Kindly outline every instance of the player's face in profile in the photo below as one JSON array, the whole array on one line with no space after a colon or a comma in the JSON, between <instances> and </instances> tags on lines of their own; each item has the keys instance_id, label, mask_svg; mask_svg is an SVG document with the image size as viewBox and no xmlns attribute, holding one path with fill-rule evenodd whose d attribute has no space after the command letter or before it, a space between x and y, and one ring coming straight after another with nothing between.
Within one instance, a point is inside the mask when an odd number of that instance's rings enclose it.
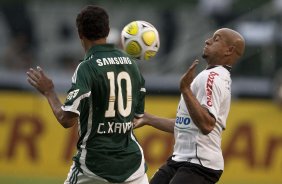
<instances>
[{"instance_id":1,"label":"player's face in profile","mask_svg":"<svg viewBox=\"0 0 282 184\"><path fill-rule=\"evenodd\" d=\"M221 57L222 55L223 57L224 49L227 45L224 39L224 35L222 31L223 30L217 30L212 37L207 39L205 42L205 48L204 46L202 57L205 59L211 59L217 57Z\"/></svg>"}]
</instances>

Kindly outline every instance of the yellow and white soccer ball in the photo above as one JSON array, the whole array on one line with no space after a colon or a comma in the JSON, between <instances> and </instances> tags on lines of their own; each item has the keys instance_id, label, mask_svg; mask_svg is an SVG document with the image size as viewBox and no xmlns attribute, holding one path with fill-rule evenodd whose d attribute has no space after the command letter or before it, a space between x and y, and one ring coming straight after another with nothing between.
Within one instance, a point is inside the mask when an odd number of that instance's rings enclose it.
<instances>
[{"instance_id":1,"label":"yellow and white soccer ball","mask_svg":"<svg viewBox=\"0 0 282 184\"><path fill-rule=\"evenodd\" d=\"M151 24L145 21L144 21L138 20L140 21L135 21L131 22L124 27L121 33L121 40L122 46L125 51L125 52L134 57L141 60L148 60L151 58L155 56L159 49L160 45L160 41L158 32L156 28Z\"/></svg>"}]
</instances>

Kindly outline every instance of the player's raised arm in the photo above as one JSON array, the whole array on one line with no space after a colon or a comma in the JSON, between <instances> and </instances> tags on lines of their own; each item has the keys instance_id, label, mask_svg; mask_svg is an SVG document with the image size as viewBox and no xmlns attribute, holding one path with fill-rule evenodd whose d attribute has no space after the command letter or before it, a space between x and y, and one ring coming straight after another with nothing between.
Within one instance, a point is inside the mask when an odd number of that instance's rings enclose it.
<instances>
[{"instance_id":1,"label":"player's raised arm","mask_svg":"<svg viewBox=\"0 0 282 184\"><path fill-rule=\"evenodd\" d=\"M43 70L39 67L35 68L37 69L30 68L27 72L27 80L29 83L31 85L36 89L43 95L45 96L48 101L51 108L57 120L64 128L68 128L73 126L77 121L77 117L79 116L74 113L68 112L64 112L61 108L62 105L54 89L54 85L52 80L46 76Z\"/></svg>"},{"instance_id":2,"label":"player's raised arm","mask_svg":"<svg viewBox=\"0 0 282 184\"><path fill-rule=\"evenodd\" d=\"M174 127L175 119L164 118L153 115L148 113L144 113L144 116L140 118L135 118L133 124L134 122L134 128L138 128L144 126L144 125L148 125L160 130L171 133L174 133Z\"/></svg>"},{"instance_id":3,"label":"player's raised arm","mask_svg":"<svg viewBox=\"0 0 282 184\"><path fill-rule=\"evenodd\" d=\"M203 134L209 134L213 129L215 125L215 119L208 111L208 110L201 106L201 105L192 92L190 86L194 78L195 74L195 69L198 63L198 59L197 61L196 59L187 71L182 77L180 81L180 90L181 92L187 108L191 117L193 120L196 126L200 129Z\"/></svg>"}]
</instances>

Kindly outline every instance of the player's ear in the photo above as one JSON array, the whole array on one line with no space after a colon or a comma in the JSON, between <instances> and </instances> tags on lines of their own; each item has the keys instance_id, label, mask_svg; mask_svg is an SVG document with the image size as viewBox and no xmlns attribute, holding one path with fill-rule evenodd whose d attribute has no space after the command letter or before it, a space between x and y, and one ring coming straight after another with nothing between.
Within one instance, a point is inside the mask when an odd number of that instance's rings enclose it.
<instances>
[{"instance_id":1,"label":"player's ear","mask_svg":"<svg viewBox=\"0 0 282 184\"><path fill-rule=\"evenodd\" d=\"M82 38L84 37L80 38L81 44L84 49L85 49L85 40Z\"/></svg>"},{"instance_id":2,"label":"player's ear","mask_svg":"<svg viewBox=\"0 0 282 184\"><path fill-rule=\"evenodd\" d=\"M225 53L226 56L232 55L236 50L235 46L233 45L230 46L229 45Z\"/></svg>"},{"instance_id":3,"label":"player's ear","mask_svg":"<svg viewBox=\"0 0 282 184\"><path fill-rule=\"evenodd\" d=\"M78 32L79 38L82 39L83 39L83 35L82 34Z\"/></svg>"}]
</instances>

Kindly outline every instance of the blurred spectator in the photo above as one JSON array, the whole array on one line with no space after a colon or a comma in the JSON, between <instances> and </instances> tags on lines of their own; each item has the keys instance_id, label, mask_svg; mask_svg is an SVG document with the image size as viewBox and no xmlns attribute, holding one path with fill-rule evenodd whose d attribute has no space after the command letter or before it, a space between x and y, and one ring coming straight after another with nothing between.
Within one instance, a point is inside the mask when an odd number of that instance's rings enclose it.
<instances>
[{"instance_id":1,"label":"blurred spectator","mask_svg":"<svg viewBox=\"0 0 282 184\"><path fill-rule=\"evenodd\" d=\"M4 52L4 58L3 63L10 69L25 69L32 65L34 61L34 54L33 50L35 46L35 41L33 31L33 26L30 18L27 11L26 4L20 1L18 2L5 2L0 5L0 11L2 12L8 26L10 30L9 41L10 39L9 45L8 43L7 48Z\"/></svg>"},{"instance_id":2,"label":"blurred spectator","mask_svg":"<svg viewBox=\"0 0 282 184\"><path fill-rule=\"evenodd\" d=\"M158 54L162 54L166 55L170 53L173 49L174 47L174 43L178 34L177 33L178 28L177 25L175 18L175 14L174 10L170 9L164 9L161 14L162 19L161 24L161 28L160 32L161 36L159 37L164 38L159 42L161 42L160 53Z\"/></svg>"},{"instance_id":3,"label":"blurred spectator","mask_svg":"<svg viewBox=\"0 0 282 184\"><path fill-rule=\"evenodd\" d=\"M272 1L273 5L273 9L281 13L282 15L281 9L282 11L282 1L280 0L274 0Z\"/></svg>"},{"instance_id":4,"label":"blurred spectator","mask_svg":"<svg viewBox=\"0 0 282 184\"><path fill-rule=\"evenodd\" d=\"M61 70L68 73L73 73L80 62L79 59L81 59L81 56L78 56L77 52L74 50L66 47L66 46L62 46L64 47L60 49L57 49L57 53L54 55L59 55L55 58L58 68ZM78 36L76 32L74 32L74 29L70 23L67 22L69 21L63 20L58 24L56 35L58 36L57 40L61 43L66 44L71 44L72 41L74 37L78 37Z\"/></svg>"},{"instance_id":5,"label":"blurred spectator","mask_svg":"<svg viewBox=\"0 0 282 184\"><path fill-rule=\"evenodd\" d=\"M58 59L59 68L65 72L69 73L73 73L77 67L77 66L81 61L78 60L79 56L75 55L77 54L71 53L72 54L68 53L62 53L62 54L58 56L57 61Z\"/></svg>"},{"instance_id":6,"label":"blurred spectator","mask_svg":"<svg viewBox=\"0 0 282 184\"><path fill-rule=\"evenodd\" d=\"M280 69L277 73L275 77L274 78L274 99L275 103L277 103L282 109L282 69Z\"/></svg>"},{"instance_id":7,"label":"blurred spectator","mask_svg":"<svg viewBox=\"0 0 282 184\"><path fill-rule=\"evenodd\" d=\"M207 16L208 17L212 17L215 21L218 27L220 27L224 25L228 22L229 22L232 17L232 10L233 0L199 0L199 4L198 5L200 13Z\"/></svg>"},{"instance_id":8,"label":"blurred spectator","mask_svg":"<svg viewBox=\"0 0 282 184\"><path fill-rule=\"evenodd\" d=\"M121 45L121 31L116 28L113 27L112 26L108 36L107 41L107 43L114 44L118 46L119 48L123 47Z\"/></svg>"},{"instance_id":9,"label":"blurred spectator","mask_svg":"<svg viewBox=\"0 0 282 184\"><path fill-rule=\"evenodd\" d=\"M74 32L74 30L72 26L66 21L61 21L58 28L58 32L57 34L59 35L59 39L63 42L65 41L69 41L72 40L74 35L77 36Z\"/></svg>"}]
</instances>

